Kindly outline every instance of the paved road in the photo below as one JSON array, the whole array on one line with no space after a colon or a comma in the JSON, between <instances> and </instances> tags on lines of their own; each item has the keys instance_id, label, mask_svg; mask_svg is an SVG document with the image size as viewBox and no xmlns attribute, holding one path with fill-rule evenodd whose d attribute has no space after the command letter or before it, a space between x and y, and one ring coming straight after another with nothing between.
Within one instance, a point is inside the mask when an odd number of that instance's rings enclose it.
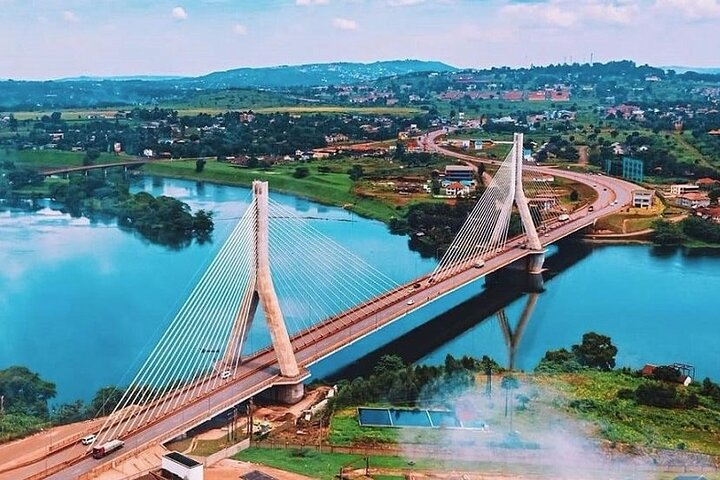
<instances>
[{"instance_id":1,"label":"paved road","mask_svg":"<svg viewBox=\"0 0 720 480\"><path fill-rule=\"evenodd\" d=\"M431 283L426 275L327 320L306 331L293 335L292 342L299 363L304 369L414 310L495 271L534 253L519 246L525 237L510 239L504 250L487 259L483 268L466 267L449 278L439 279ZM74 479L96 468L106 466L120 457L125 457L142 450L145 445L152 445L171 439L223 411L259 393L281 380L273 351L265 350L247 359L236 377L221 381L214 379L216 387L192 402L124 437L126 448L99 460L77 454L77 447L58 452L35 465L15 472L24 477L37 472L39 477L54 467L67 467L48 477L55 479ZM543 247L591 224L597 219L618 210L630 201L633 184L617 179L544 167L532 166L525 170L569 179L586 184L597 191L599 197L593 204L595 212L588 212L586 208L570 214L570 221L551 225L541 238ZM434 141L442 132L433 132L429 137L429 144L434 151L476 164L480 160L475 157L443 149Z\"/></svg>"}]
</instances>

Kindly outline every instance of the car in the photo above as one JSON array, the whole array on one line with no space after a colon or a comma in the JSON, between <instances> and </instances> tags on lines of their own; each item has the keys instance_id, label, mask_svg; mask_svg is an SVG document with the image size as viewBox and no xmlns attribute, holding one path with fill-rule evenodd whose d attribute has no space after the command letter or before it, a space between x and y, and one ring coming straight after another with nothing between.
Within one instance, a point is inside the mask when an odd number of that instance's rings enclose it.
<instances>
[{"instance_id":1,"label":"car","mask_svg":"<svg viewBox=\"0 0 720 480\"><path fill-rule=\"evenodd\" d=\"M88 445L92 444L95 440L96 439L96 435L95 434L92 434L82 437L81 442L84 445Z\"/></svg>"},{"instance_id":2,"label":"car","mask_svg":"<svg viewBox=\"0 0 720 480\"><path fill-rule=\"evenodd\" d=\"M521 249L526 249L528 248L527 244L523 244L521 245L520 246Z\"/></svg>"},{"instance_id":3,"label":"car","mask_svg":"<svg viewBox=\"0 0 720 480\"><path fill-rule=\"evenodd\" d=\"M597 186L597 184L593 184L592 187L596 188Z\"/></svg>"},{"instance_id":4,"label":"car","mask_svg":"<svg viewBox=\"0 0 720 480\"><path fill-rule=\"evenodd\" d=\"M603 191L607 191L607 188L603 188Z\"/></svg>"},{"instance_id":5,"label":"car","mask_svg":"<svg viewBox=\"0 0 720 480\"><path fill-rule=\"evenodd\" d=\"M594 207L595 206L591 205L589 206L588 207L588 212L592 212L594 211Z\"/></svg>"},{"instance_id":6,"label":"car","mask_svg":"<svg viewBox=\"0 0 720 480\"><path fill-rule=\"evenodd\" d=\"M417 289L421 287L421 283L415 283L413 286L414 289Z\"/></svg>"},{"instance_id":7,"label":"car","mask_svg":"<svg viewBox=\"0 0 720 480\"><path fill-rule=\"evenodd\" d=\"M546 233L542 236L547 237L549 237L549 235L550 234Z\"/></svg>"},{"instance_id":8,"label":"car","mask_svg":"<svg viewBox=\"0 0 720 480\"><path fill-rule=\"evenodd\" d=\"M409 305L414 305L414 301L415 300L411 299L406 302L408 306Z\"/></svg>"},{"instance_id":9,"label":"car","mask_svg":"<svg viewBox=\"0 0 720 480\"><path fill-rule=\"evenodd\" d=\"M231 370L227 369L221 373L220 378L224 380L224 379L228 379L232 374Z\"/></svg>"},{"instance_id":10,"label":"car","mask_svg":"<svg viewBox=\"0 0 720 480\"><path fill-rule=\"evenodd\" d=\"M474 268L482 268L485 266L485 262L483 260L479 260L474 264Z\"/></svg>"}]
</instances>

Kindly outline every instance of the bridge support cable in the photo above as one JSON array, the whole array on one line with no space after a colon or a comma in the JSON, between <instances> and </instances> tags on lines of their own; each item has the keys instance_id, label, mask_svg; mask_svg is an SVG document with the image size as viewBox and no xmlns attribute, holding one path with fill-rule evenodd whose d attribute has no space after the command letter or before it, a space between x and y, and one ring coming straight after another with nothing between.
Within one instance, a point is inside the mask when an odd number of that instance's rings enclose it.
<instances>
[{"instance_id":1,"label":"bridge support cable","mask_svg":"<svg viewBox=\"0 0 720 480\"><path fill-rule=\"evenodd\" d=\"M254 231L253 216L246 213L240 220L171 323L136 375L112 413L106 420L98 436L100 442L119 437L152 417L149 408L169 399L173 392L180 392L189 382L212 372L216 347L211 343L228 331L234 318L237 302L244 292L251 271L248 252L251 244L248 240Z\"/></svg>"},{"instance_id":2,"label":"bridge support cable","mask_svg":"<svg viewBox=\"0 0 720 480\"><path fill-rule=\"evenodd\" d=\"M224 274L215 279L218 283L230 286L230 288L215 288L213 296L207 299L195 319L193 325L182 338L176 340L175 355L170 362L176 366L172 369L166 369L165 375L156 383L167 387L159 389L149 403L153 407L147 409L145 413L136 418L135 423L140 425L157 417L163 412L184 402L191 390L188 386L193 385L192 391L205 384L213 370L218 371L215 351L221 338L227 335L233 312L242 297L244 290L240 285L247 282L250 277L241 278L246 271L249 250L246 242L242 241L239 251L235 252L232 261L226 264ZM185 393L170 394L183 389ZM136 425L131 423L129 428L131 429ZM208 356L208 351L214 353Z\"/></svg>"},{"instance_id":3,"label":"bridge support cable","mask_svg":"<svg viewBox=\"0 0 720 480\"><path fill-rule=\"evenodd\" d=\"M273 216L271 242L271 250L273 257L273 275L278 281L279 292L287 311L305 312L304 321L294 323L297 331L306 330L312 337L314 326L320 321L344 312L351 319L348 310L354 309L358 318L369 313L371 308L377 309L384 303L381 298L371 306L367 301L399 287L395 281L370 266L362 259L326 236L280 204L271 200L271 211ZM312 270L308 270L307 264L313 265Z\"/></svg>"},{"instance_id":4,"label":"bridge support cable","mask_svg":"<svg viewBox=\"0 0 720 480\"><path fill-rule=\"evenodd\" d=\"M512 209L514 196L514 160L512 150L503 162L488 186L483 193L438 265L432 275L432 279L443 278L468 267L471 263L481 261L502 249L506 241Z\"/></svg>"},{"instance_id":5,"label":"bridge support cable","mask_svg":"<svg viewBox=\"0 0 720 480\"><path fill-rule=\"evenodd\" d=\"M540 177L529 175L525 177L524 187L528 198L530 211L537 226L543 226L547 228L558 221L558 217L562 212L557 193L554 188L550 185L545 177Z\"/></svg>"},{"instance_id":6,"label":"bridge support cable","mask_svg":"<svg viewBox=\"0 0 720 480\"><path fill-rule=\"evenodd\" d=\"M392 297L399 287L397 283L311 226L307 221L267 196L267 183L255 182L253 186L254 197L251 203L138 372L98 434L97 441L103 442L124 436L191 403L233 380L241 367L243 350L257 307L262 304L283 377L294 379L300 376L285 319L294 333L301 333L296 347L303 348L320 340L319 323L343 313L351 329L354 321L368 316L398 299ZM283 311L292 313L284 318ZM277 281L277 296L273 278Z\"/></svg>"}]
</instances>

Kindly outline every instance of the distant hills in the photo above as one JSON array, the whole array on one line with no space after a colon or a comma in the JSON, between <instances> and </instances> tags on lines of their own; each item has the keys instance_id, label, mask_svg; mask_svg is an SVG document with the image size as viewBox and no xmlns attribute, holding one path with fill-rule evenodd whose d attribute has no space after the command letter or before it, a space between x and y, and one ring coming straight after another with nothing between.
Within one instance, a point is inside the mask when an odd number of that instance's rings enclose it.
<instances>
[{"instance_id":1,"label":"distant hills","mask_svg":"<svg viewBox=\"0 0 720 480\"><path fill-rule=\"evenodd\" d=\"M349 84L371 81L384 77L420 72L451 72L459 70L442 62L413 60L396 60L367 63L352 63L346 62L269 67L265 68L241 68L220 72L216 72L192 79L185 79L185 81L208 88L271 87L275 88L305 86Z\"/></svg>"},{"instance_id":2,"label":"distant hills","mask_svg":"<svg viewBox=\"0 0 720 480\"><path fill-rule=\"evenodd\" d=\"M720 67L699 67L677 66L663 66L662 69L667 70L673 70L677 73L681 74L687 72L694 72L702 74L720 74Z\"/></svg>"}]
</instances>

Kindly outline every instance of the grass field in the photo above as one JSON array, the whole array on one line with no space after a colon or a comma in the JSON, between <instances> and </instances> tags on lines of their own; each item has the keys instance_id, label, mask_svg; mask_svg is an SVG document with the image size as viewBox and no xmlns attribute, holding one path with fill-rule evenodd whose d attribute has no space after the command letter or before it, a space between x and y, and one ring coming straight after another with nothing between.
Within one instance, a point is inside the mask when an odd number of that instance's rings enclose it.
<instances>
[{"instance_id":1,"label":"grass field","mask_svg":"<svg viewBox=\"0 0 720 480\"><path fill-rule=\"evenodd\" d=\"M81 166L86 152L72 152L53 150L49 150L11 150L13 151L0 150L0 161L11 161L17 166L38 169L47 169L77 166ZM125 155L115 156L117 155L106 153L101 153L99 158L96 162L97 164L112 163L131 160L134 158Z\"/></svg>"},{"instance_id":2,"label":"grass field","mask_svg":"<svg viewBox=\"0 0 720 480\"><path fill-rule=\"evenodd\" d=\"M345 113L363 115L382 115L409 116L423 113L421 109L409 107L386 107L380 106L364 107L303 104L303 105L286 104L270 102L260 102L259 105L249 102L244 104L240 103L219 103L215 105L190 102L186 104L167 104L162 107L177 110L180 116L195 116L202 113L211 114L224 113L231 110L244 110L251 109L256 113L283 113L306 114L316 113L327 114ZM113 109L81 109L62 110L62 119L70 122L77 121L89 121L88 116L92 116L113 118L118 111L127 111L133 107L128 106L127 108ZM17 120L33 120L38 119L45 115L50 115L52 111L21 111L12 113Z\"/></svg>"},{"instance_id":3,"label":"grass field","mask_svg":"<svg viewBox=\"0 0 720 480\"><path fill-rule=\"evenodd\" d=\"M667 409L651 407L636 404L633 400L623 400L617 398L618 391L624 388L633 390L647 380L618 372L587 371L580 374L539 375L535 377L538 383L565 395L568 400L579 400L583 406L572 410L582 418L593 421L599 425L600 434L608 440L656 448L683 449L715 455L720 455L720 412L705 404L693 409Z\"/></svg>"},{"instance_id":4,"label":"grass field","mask_svg":"<svg viewBox=\"0 0 720 480\"><path fill-rule=\"evenodd\" d=\"M385 221L402 214L402 210L372 198L363 198L353 193L353 183L345 171L340 172L320 173L317 168L324 163L313 163L305 164L310 170L309 176L300 179L292 177L297 165L278 165L269 170L241 168L211 160L207 163L203 172L199 174L195 172L195 160L175 161L149 164L144 167L145 173L165 176L209 181L234 185L249 186L253 180L268 181L272 190L301 196L318 202L347 208L363 216ZM346 164L340 161L339 165L345 165L346 170L354 163L350 161Z\"/></svg>"}]
</instances>

